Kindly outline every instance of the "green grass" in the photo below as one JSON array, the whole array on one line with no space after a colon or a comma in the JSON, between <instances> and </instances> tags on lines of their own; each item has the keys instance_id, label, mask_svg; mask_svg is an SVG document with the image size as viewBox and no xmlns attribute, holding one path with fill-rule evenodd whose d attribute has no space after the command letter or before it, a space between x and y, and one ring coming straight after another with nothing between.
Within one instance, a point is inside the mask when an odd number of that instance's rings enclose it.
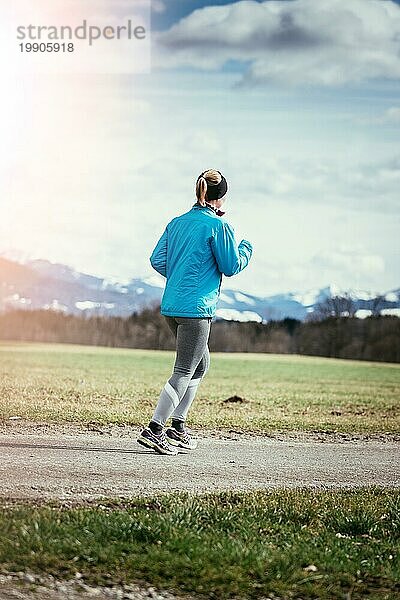
<instances>
[{"instance_id":1,"label":"green grass","mask_svg":"<svg viewBox=\"0 0 400 600\"><path fill-rule=\"evenodd\" d=\"M342 599L400 599L400 561L399 554L400 524L400 491L370 487L364 489L339 491L289 490L243 493L230 492L197 496L178 494L126 501L104 500L95 504L66 509L54 503L37 507L22 505L3 508L0 514L0 568L13 571L26 570L36 573L47 573L63 578L82 572L87 583L146 581L158 587L202 594L207 598L256 598L273 593L283 599L295 598ZM315 571L305 569L315 564Z\"/></svg>"},{"instance_id":2,"label":"green grass","mask_svg":"<svg viewBox=\"0 0 400 600\"><path fill-rule=\"evenodd\" d=\"M234 354L212 353L210 370L201 385L190 415L191 427L216 428L222 427L264 432L279 430L316 430L363 432L399 432L400 366L395 364L291 355L267 354ZM59 422L144 424L150 417L162 387L171 374L174 361L174 352L121 349L61 344L13 343L1 342L0 350L0 420L16 415L35 421ZM224 404L223 400L235 394L249 401L242 404Z\"/></svg>"}]
</instances>

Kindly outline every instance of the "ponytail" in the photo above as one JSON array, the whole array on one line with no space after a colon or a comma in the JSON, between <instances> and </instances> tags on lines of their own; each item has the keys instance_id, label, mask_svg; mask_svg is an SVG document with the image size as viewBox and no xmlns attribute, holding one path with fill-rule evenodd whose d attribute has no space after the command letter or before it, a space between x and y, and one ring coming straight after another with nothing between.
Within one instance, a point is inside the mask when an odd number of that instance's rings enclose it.
<instances>
[{"instance_id":1,"label":"ponytail","mask_svg":"<svg viewBox=\"0 0 400 600\"><path fill-rule=\"evenodd\" d=\"M196 184L196 194L198 202L203 206L206 206L205 198L207 193L207 182L204 176L200 176Z\"/></svg>"},{"instance_id":2,"label":"ponytail","mask_svg":"<svg viewBox=\"0 0 400 600\"><path fill-rule=\"evenodd\" d=\"M210 202L223 197L227 191L227 182L221 172L213 169L209 169L201 173L196 182L196 194L198 203L202 206L206 206L206 199Z\"/></svg>"}]
</instances>

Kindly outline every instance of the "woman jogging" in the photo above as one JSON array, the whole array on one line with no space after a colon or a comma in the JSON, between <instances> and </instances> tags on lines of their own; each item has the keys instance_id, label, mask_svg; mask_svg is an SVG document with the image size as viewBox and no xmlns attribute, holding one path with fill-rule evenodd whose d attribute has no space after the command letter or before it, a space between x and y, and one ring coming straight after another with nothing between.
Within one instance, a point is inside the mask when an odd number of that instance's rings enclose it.
<instances>
[{"instance_id":1,"label":"woman jogging","mask_svg":"<svg viewBox=\"0 0 400 600\"><path fill-rule=\"evenodd\" d=\"M186 419L200 383L208 369L210 361L208 343L212 318L215 314L223 274L229 277L241 272L248 264L252 254L252 244L244 239L238 245L235 240L233 228L221 217L225 214L220 209L224 202L228 186L225 178L218 170L207 170L198 177L196 184L197 201L190 210L169 222L154 249L150 258L151 266L167 280L161 303L161 311L176 339L176 358L173 372L163 388L150 423L141 432L137 442L162 454L177 455L179 447L192 450L198 445L185 428ZM171 416L173 425L165 430L164 426Z\"/></svg>"}]
</instances>

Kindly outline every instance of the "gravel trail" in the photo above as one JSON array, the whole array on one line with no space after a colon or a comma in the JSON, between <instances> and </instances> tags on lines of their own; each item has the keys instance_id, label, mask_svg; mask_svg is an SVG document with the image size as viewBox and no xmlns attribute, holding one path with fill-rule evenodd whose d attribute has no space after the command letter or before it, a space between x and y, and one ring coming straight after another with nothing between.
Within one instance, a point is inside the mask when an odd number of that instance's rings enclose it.
<instances>
[{"instance_id":1,"label":"gravel trail","mask_svg":"<svg viewBox=\"0 0 400 600\"><path fill-rule=\"evenodd\" d=\"M184 491L195 493L222 490L268 489L286 487L344 488L372 485L400 487L400 442L396 436L353 436L291 433L272 436L255 436L232 432L221 435L198 432L199 444L197 451L183 451L176 456L161 456L140 446L135 440L140 429L115 427L90 429L71 426L17 425L0 427L0 496L4 499L62 499L76 501L106 497L125 497L163 492Z\"/></svg>"}]
</instances>

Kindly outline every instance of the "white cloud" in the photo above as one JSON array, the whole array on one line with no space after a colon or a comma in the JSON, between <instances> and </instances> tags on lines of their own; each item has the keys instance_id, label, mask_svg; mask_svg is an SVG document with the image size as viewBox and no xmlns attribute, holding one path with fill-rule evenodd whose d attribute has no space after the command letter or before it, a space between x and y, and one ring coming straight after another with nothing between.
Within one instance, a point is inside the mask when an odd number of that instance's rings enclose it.
<instances>
[{"instance_id":1,"label":"white cloud","mask_svg":"<svg viewBox=\"0 0 400 600\"><path fill-rule=\"evenodd\" d=\"M166 8L166 6L163 0L151 0L151 7L153 11L157 13L161 13L165 12Z\"/></svg>"},{"instance_id":2,"label":"white cloud","mask_svg":"<svg viewBox=\"0 0 400 600\"><path fill-rule=\"evenodd\" d=\"M400 159L395 157L390 160L364 159L352 160L348 158L314 157L310 160L308 156L292 156L288 153L287 157L261 156L253 156L246 166L248 177L247 189L255 202L263 204L266 198L274 198L281 203L293 205L313 205L317 208L322 205L341 206L357 211L375 211L391 213L398 213L400 202L399 191L400 185ZM236 183L240 185L240 180Z\"/></svg>"},{"instance_id":3,"label":"white cloud","mask_svg":"<svg viewBox=\"0 0 400 600\"><path fill-rule=\"evenodd\" d=\"M221 6L209 6L195 11L158 36L159 50L154 62L157 66L171 67L185 65L203 69L219 69L229 60L242 61L246 66L244 82L251 84L258 84L274 82L291 85L312 84L331 86L380 78L399 79L400 75L400 9L396 3L390 0L300 0L275 0L258 3L252 0L244 0Z\"/></svg>"},{"instance_id":4,"label":"white cloud","mask_svg":"<svg viewBox=\"0 0 400 600\"><path fill-rule=\"evenodd\" d=\"M394 106L387 109L384 114L383 120L387 122L389 122L400 123L400 107Z\"/></svg>"},{"instance_id":5,"label":"white cloud","mask_svg":"<svg viewBox=\"0 0 400 600\"><path fill-rule=\"evenodd\" d=\"M351 128L342 119L332 97L325 106L310 100L300 89L290 94L265 89L232 95L233 74L159 73L152 83L98 78L71 82L63 86L49 80L32 89L32 97L27 96L28 86L16 106L6 104L10 124L7 142L6 180L0 181L0 237L2 247L17 246L54 261L69 264L82 271L123 279L152 273L147 257L168 220L190 208L194 200L194 179L203 168L219 167L228 178L230 189L225 209L227 220L234 225L238 240L246 236L255 246L251 266L235 278L225 280L226 286L263 295L296 289L303 290L339 281L343 288L352 286L391 289L398 285L398 262L396 256L398 229L395 213L399 197L400 159L398 139L378 139L375 128ZM377 113L394 104L392 97L383 104L381 96L369 106ZM351 93L346 98L346 110L360 113ZM348 249L337 243L349 239ZM311 260L317 254L320 258L319 266ZM12 127L20 121L18 136ZM28 107L35 106L34 120ZM55 151L55 131L59 150ZM358 239L363 246L353 246Z\"/></svg>"},{"instance_id":6,"label":"white cloud","mask_svg":"<svg viewBox=\"0 0 400 600\"><path fill-rule=\"evenodd\" d=\"M322 275L323 281L332 283L334 281L343 289L363 286L364 288L373 289L376 287L376 283L383 274L385 270L385 262L382 256L370 252L361 245L356 242L345 244L338 242L336 248L332 239L331 249L326 249L313 256L309 263L309 267L318 271Z\"/></svg>"},{"instance_id":7,"label":"white cloud","mask_svg":"<svg viewBox=\"0 0 400 600\"><path fill-rule=\"evenodd\" d=\"M347 119L351 120L353 123L361 125L389 125L400 125L400 106L391 106L383 111L380 110L378 114L371 116L348 115Z\"/></svg>"},{"instance_id":8,"label":"white cloud","mask_svg":"<svg viewBox=\"0 0 400 600\"><path fill-rule=\"evenodd\" d=\"M369 280L383 273L385 268L385 263L383 258L379 255L369 253L360 247L349 245L345 245L338 243L338 247L323 251L313 256L310 262L310 267L316 267L327 273L327 280L332 281L347 280L353 276L362 277L364 281Z\"/></svg>"}]
</instances>

